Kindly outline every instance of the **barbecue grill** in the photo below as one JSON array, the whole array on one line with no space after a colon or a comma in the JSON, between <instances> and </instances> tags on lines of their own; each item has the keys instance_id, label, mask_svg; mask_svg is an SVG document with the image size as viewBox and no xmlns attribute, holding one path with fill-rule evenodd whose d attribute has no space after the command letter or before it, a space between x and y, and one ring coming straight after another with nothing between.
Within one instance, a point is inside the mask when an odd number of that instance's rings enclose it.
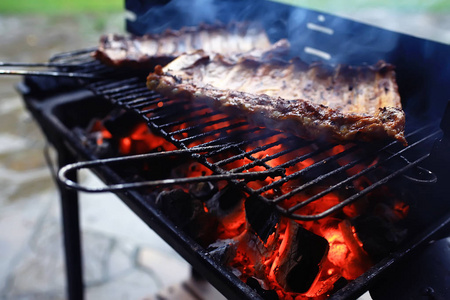
<instances>
[{"instance_id":1,"label":"barbecue grill","mask_svg":"<svg viewBox=\"0 0 450 300\"><path fill-rule=\"evenodd\" d=\"M221 13L216 17L224 22L240 18L247 21L261 21L271 39L288 38L294 47L293 54L308 62L324 59L331 63L373 63L382 59L397 66L398 83L407 115L407 138L409 145L404 147L397 142L373 145L361 144L337 145L307 141L282 133L256 127L242 120L184 100L166 98L145 88L146 71L112 69L91 58L92 48L55 55L47 66L56 68L55 77L40 77L38 72L27 77L19 87L27 106L39 123L48 139L57 149L59 160L59 187L62 201L69 296L73 299L82 299L82 279L78 216L77 190L96 192L113 191L141 218L229 299L264 299L263 295L236 277L230 270L173 223L170 217L156 206L152 186L180 185L196 181L224 181L240 190L246 197L245 204L248 222L262 240L267 240L281 217L310 223L338 213L347 207L386 186L412 207L407 219L408 236L366 272L333 293L332 299L356 298L377 282L394 265L432 240L445 235L450 221L445 194L445 182L449 175L440 164L447 163L449 107L443 116L450 92L445 80L450 74L447 54L449 46L380 29L326 14L268 1L231 1L231 10L249 12L237 16L230 13ZM118 108L145 122L152 132L175 146L176 151L99 160L98 153L87 143L86 134L79 128L88 128L93 119L102 119ZM123 172L124 165L155 161L164 157L193 159L209 169L212 175L195 179L173 178L146 180ZM127 21L127 29L134 34L163 30L165 26L154 26L147 20L158 20L163 11L141 7L140 1L127 1L127 8L135 13L134 21ZM77 183L75 169L90 168L107 184L107 188L85 187ZM340 201L313 213L305 213L309 206L334 193L345 195ZM174 22L166 22L165 27L180 28L194 19L177 17L185 11L172 11ZM290 169L310 159L315 162L290 173ZM370 178L369 183L355 188L354 181ZM304 194L308 195L301 203L288 200ZM357 172L348 174L356 166L365 166ZM262 19L265 11L278 11ZM369 36L370 40L360 40L360 35ZM224 11L222 4L218 4L218 12ZM290 190L282 189L291 184Z\"/></svg>"}]
</instances>

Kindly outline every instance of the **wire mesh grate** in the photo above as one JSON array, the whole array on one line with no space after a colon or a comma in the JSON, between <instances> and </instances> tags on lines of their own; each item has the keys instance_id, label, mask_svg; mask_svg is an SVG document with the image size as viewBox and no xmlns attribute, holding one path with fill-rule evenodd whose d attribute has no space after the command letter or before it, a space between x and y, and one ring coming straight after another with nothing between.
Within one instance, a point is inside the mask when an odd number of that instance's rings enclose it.
<instances>
[{"instance_id":1,"label":"wire mesh grate","mask_svg":"<svg viewBox=\"0 0 450 300\"><path fill-rule=\"evenodd\" d=\"M204 154L193 154L193 157L217 174L236 173L282 168L286 171L283 176L256 181L231 180L238 185L251 197L255 197L271 205L285 216L299 220L316 220L336 212L398 176L404 174L416 166L428 156L428 151L419 150L424 145L430 145L441 133L434 124L407 134L410 146L404 147L397 142L381 145L350 144L346 145L326 144L307 141L287 134L256 127L241 119L212 110L206 106L179 98L169 99L147 89L144 76L121 78L113 78L90 83L86 85L97 94L124 108L135 111L144 118L150 128L180 149L188 149L194 146L222 145L222 148L212 150ZM335 193L340 193L340 201L318 212L304 214L305 207ZM89 58L79 67L85 71L107 73L108 69ZM365 186L356 186L355 182L367 177ZM68 54L63 60L70 62L71 58Z\"/></svg>"}]
</instances>

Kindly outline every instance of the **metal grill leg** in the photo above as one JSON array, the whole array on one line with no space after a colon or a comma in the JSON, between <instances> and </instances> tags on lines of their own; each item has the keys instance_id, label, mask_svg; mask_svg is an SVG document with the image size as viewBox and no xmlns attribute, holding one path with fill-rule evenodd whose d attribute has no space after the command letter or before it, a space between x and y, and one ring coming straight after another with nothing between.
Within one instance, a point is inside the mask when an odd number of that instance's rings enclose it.
<instances>
[{"instance_id":1,"label":"metal grill leg","mask_svg":"<svg viewBox=\"0 0 450 300\"><path fill-rule=\"evenodd\" d=\"M59 188L62 211L62 218L64 238L64 244L66 268L66 274L68 298L70 300L83 300L84 294L81 249L81 243L79 217L79 210L78 195L77 191L65 188L63 185L59 184ZM75 159L65 147L59 147L58 152L58 162L60 168L75 161ZM75 171L73 174L68 174L71 180L77 182L77 175Z\"/></svg>"}]
</instances>

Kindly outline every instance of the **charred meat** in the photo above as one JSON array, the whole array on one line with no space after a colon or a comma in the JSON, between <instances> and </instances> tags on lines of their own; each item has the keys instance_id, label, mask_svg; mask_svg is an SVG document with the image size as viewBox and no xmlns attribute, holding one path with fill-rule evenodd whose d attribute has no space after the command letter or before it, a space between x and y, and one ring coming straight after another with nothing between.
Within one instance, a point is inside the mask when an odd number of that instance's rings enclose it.
<instances>
[{"instance_id":1,"label":"charred meat","mask_svg":"<svg viewBox=\"0 0 450 300\"><path fill-rule=\"evenodd\" d=\"M402 109L395 79L394 67L384 62L380 62L375 65L358 67L340 66L333 68L320 63L309 65L297 59L288 62L276 60L265 61L249 57L240 57L238 61L219 54L211 55L201 51L197 52L181 56L163 68L159 66L147 77L147 86L166 96L173 97L183 97L203 102L216 109L244 117L251 123L273 129L289 132L306 139L315 139L339 142L364 141L377 141L389 139L395 139L406 145L404 134L405 115Z\"/></svg>"},{"instance_id":2,"label":"charred meat","mask_svg":"<svg viewBox=\"0 0 450 300\"><path fill-rule=\"evenodd\" d=\"M224 55L232 55L243 53L251 52L253 56L258 56L275 47L279 51L288 51L289 47L287 41L272 46L264 30L256 25L251 25L247 23L232 23L226 26L224 25L208 25L204 24L197 27L186 27L179 30L167 30L160 34L149 34L141 37L135 36L126 36L114 34L105 35L101 37L98 49L94 54L94 57L106 64L118 67L122 66L143 68L146 67L153 67L158 64L165 65L183 53L188 53L201 49L207 53L220 53Z\"/></svg>"}]
</instances>

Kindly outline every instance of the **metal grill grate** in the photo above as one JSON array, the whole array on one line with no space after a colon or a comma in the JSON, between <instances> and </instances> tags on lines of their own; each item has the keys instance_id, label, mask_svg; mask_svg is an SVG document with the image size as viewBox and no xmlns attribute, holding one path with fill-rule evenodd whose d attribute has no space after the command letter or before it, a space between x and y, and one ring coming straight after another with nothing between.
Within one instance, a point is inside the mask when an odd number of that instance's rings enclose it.
<instances>
[{"instance_id":1,"label":"metal grill grate","mask_svg":"<svg viewBox=\"0 0 450 300\"><path fill-rule=\"evenodd\" d=\"M219 149L212 150L205 154L191 154L197 160L217 174L224 174L285 168L285 175L263 181L253 181L231 180L235 184L239 184L248 195L274 206L280 213L290 218L300 220L317 220L338 211L396 177L402 175L409 180L423 182L436 180L431 172L421 169L423 179L409 174L422 161L428 156L430 144L440 135L437 124L421 128L407 134L409 146L403 147L397 142L381 145L350 144L346 145L322 144L306 141L290 135L253 126L245 121L210 109L206 106L193 103L185 99L169 99L147 89L145 85L145 76L125 76L133 73L120 73L86 57L85 62L80 65L80 72L93 72L104 75L112 74L111 78L87 84L96 94L106 98L115 104L138 113L147 123L153 132L160 135L180 149L188 149L194 146L221 145ZM339 194L339 201L319 209L314 204ZM74 60L79 61L78 53L65 55L56 59L67 61Z\"/></svg>"}]
</instances>

